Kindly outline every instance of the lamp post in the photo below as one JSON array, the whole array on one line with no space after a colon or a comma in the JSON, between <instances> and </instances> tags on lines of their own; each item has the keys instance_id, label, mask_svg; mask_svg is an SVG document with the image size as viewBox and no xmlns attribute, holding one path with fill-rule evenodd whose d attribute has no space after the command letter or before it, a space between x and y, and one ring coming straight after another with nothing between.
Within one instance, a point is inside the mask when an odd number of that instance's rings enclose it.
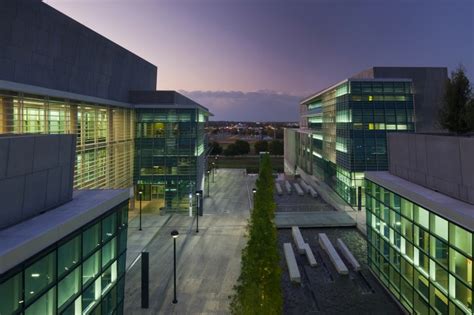
<instances>
[{"instance_id":1,"label":"lamp post","mask_svg":"<svg viewBox=\"0 0 474 315\"><path fill-rule=\"evenodd\" d=\"M212 181L214 184L215 180L215 164L216 163L212 162Z\"/></svg>"},{"instance_id":2,"label":"lamp post","mask_svg":"<svg viewBox=\"0 0 474 315\"><path fill-rule=\"evenodd\" d=\"M207 170L207 195L209 198L210 194L210 170Z\"/></svg>"},{"instance_id":3,"label":"lamp post","mask_svg":"<svg viewBox=\"0 0 474 315\"><path fill-rule=\"evenodd\" d=\"M179 301L177 301L176 287L176 240L179 234L177 230L173 230L171 233L172 239L173 237L174 249L174 298L172 302L174 304L175 304Z\"/></svg>"},{"instance_id":4,"label":"lamp post","mask_svg":"<svg viewBox=\"0 0 474 315\"><path fill-rule=\"evenodd\" d=\"M196 197L197 201L196 208L196 233L199 233L199 226L198 222L199 214L200 198L200 192L198 191L196 191Z\"/></svg>"},{"instance_id":5,"label":"lamp post","mask_svg":"<svg viewBox=\"0 0 474 315\"><path fill-rule=\"evenodd\" d=\"M142 196L143 192L141 191L139 191L139 230L142 231Z\"/></svg>"}]
</instances>

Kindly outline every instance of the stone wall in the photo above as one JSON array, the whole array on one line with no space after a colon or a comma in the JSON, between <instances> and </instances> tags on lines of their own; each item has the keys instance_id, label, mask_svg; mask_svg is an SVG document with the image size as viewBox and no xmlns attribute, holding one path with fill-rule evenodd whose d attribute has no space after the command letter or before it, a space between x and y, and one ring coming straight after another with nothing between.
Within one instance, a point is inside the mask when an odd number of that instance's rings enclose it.
<instances>
[{"instance_id":1,"label":"stone wall","mask_svg":"<svg viewBox=\"0 0 474 315\"><path fill-rule=\"evenodd\" d=\"M390 173L415 183L468 203L474 204L474 137L461 137L440 135L392 133L388 135L389 159L389 169Z\"/></svg>"}]
</instances>

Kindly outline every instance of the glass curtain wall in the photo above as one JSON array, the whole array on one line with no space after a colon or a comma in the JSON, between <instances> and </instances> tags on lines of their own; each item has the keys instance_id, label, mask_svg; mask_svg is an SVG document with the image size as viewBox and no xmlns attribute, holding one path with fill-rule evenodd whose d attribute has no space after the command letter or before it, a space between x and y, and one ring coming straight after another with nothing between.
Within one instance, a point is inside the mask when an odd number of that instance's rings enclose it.
<instances>
[{"instance_id":1,"label":"glass curtain wall","mask_svg":"<svg viewBox=\"0 0 474 315\"><path fill-rule=\"evenodd\" d=\"M473 244L473 233L450 221L371 181L366 179L365 185L367 217L368 259L370 268L382 282L411 314L473 314L473 266L472 262Z\"/></svg>"},{"instance_id":2,"label":"glass curtain wall","mask_svg":"<svg viewBox=\"0 0 474 315\"><path fill-rule=\"evenodd\" d=\"M300 152L303 161L310 157L313 163L308 167L304 162L302 168L330 186L345 200L352 205L357 205L357 187L363 187L363 172L367 170L386 170L388 166L386 136L387 132L394 131L414 131L412 86L410 81L351 81L344 82L324 93L305 103L307 108L304 112L311 139L309 143L301 143L305 152Z\"/></svg>"},{"instance_id":3,"label":"glass curtain wall","mask_svg":"<svg viewBox=\"0 0 474 315\"><path fill-rule=\"evenodd\" d=\"M0 276L0 314L50 315L61 314L122 314L124 289L127 235L128 207L127 201L47 249L38 254L19 266Z\"/></svg>"},{"instance_id":4,"label":"glass curtain wall","mask_svg":"<svg viewBox=\"0 0 474 315\"><path fill-rule=\"evenodd\" d=\"M137 186L136 192L143 191L142 199L146 204L143 211L178 210L189 209L189 194L194 192L197 188L197 184L201 177L200 168L207 146L207 141L204 129L208 114L198 109L176 109L151 108L149 109L137 109L137 124L135 150L136 156L134 175Z\"/></svg>"},{"instance_id":5,"label":"glass curtain wall","mask_svg":"<svg viewBox=\"0 0 474 315\"><path fill-rule=\"evenodd\" d=\"M76 133L77 137L76 159L74 189L113 188L124 188L132 186L134 118L134 112L130 109L64 100L7 91L0 91L0 134L7 134L35 133L52 134Z\"/></svg>"}]
</instances>

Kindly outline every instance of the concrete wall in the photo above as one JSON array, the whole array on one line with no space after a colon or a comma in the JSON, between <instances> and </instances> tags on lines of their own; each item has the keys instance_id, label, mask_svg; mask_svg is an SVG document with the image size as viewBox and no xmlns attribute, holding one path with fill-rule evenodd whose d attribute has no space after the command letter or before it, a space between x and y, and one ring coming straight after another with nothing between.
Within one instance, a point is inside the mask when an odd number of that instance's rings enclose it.
<instances>
[{"instance_id":1,"label":"concrete wall","mask_svg":"<svg viewBox=\"0 0 474 315\"><path fill-rule=\"evenodd\" d=\"M0 10L0 76L0 80L10 81L118 101L128 102L128 91L133 90L156 90L157 68L153 65L86 27L38 0L2 0Z\"/></svg>"},{"instance_id":2,"label":"concrete wall","mask_svg":"<svg viewBox=\"0 0 474 315\"><path fill-rule=\"evenodd\" d=\"M173 104L185 106L186 105L195 106L200 104L185 96L175 91L171 90L164 90L158 91L152 90L154 91L130 91L130 102L136 104L150 104L157 105L155 104L171 105Z\"/></svg>"},{"instance_id":3,"label":"concrete wall","mask_svg":"<svg viewBox=\"0 0 474 315\"><path fill-rule=\"evenodd\" d=\"M297 140L298 142L297 133L296 129L285 128L284 131L284 172L287 174L292 175L295 173L297 165Z\"/></svg>"},{"instance_id":4,"label":"concrete wall","mask_svg":"<svg viewBox=\"0 0 474 315\"><path fill-rule=\"evenodd\" d=\"M474 137L460 137L437 135L409 134L392 133L388 135L389 159L389 169L390 173L415 183L437 191L452 197L469 203L474 204Z\"/></svg>"},{"instance_id":5,"label":"concrete wall","mask_svg":"<svg viewBox=\"0 0 474 315\"><path fill-rule=\"evenodd\" d=\"M29 135L27 136L10 136L0 137L0 229L21 222L42 212L60 205L72 199L76 135Z\"/></svg>"},{"instance_id":6,"label":"concrete wall","mask_svg":"<svg viewBox=\"0 0 474 315\"><path fill-rule=\"evenodd\" d=\"M437 122L439 109L443 99L445 89L445 85L448 78L447 67L373 67L354 75L353 78L363 78L367 79L376 78L401 78L412 79L414 89L414 93L416 124L415 123L416 132L424 132L428 133L442 131Z\"/></svg>"}]
</instances>

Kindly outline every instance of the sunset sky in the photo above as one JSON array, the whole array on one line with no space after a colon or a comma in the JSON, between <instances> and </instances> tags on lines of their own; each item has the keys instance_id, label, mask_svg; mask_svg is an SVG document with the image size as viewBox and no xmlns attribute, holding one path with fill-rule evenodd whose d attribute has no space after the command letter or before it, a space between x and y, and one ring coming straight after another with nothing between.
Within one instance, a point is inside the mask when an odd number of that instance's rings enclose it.
<instances>
[{"instance_id":1,"label":"sunset sky","mask_svg":"<svg viewBox=\"0 0 474 315\"><path fill-rule=\"evenodd\" d=\"M210 108L215 115L214 120L259 120L296 121L298 117L298 102L301 98L372 66L447 66L450 71L460 64L464 65L472 81L474 74L474 0L441 0L421 1L399 0L315 0L309 1L251 0L175 0L171 1L145 0L45 0L48 4L154 64L158 67L158 88L179 90Z\"/></svg>"}]
</instances>

